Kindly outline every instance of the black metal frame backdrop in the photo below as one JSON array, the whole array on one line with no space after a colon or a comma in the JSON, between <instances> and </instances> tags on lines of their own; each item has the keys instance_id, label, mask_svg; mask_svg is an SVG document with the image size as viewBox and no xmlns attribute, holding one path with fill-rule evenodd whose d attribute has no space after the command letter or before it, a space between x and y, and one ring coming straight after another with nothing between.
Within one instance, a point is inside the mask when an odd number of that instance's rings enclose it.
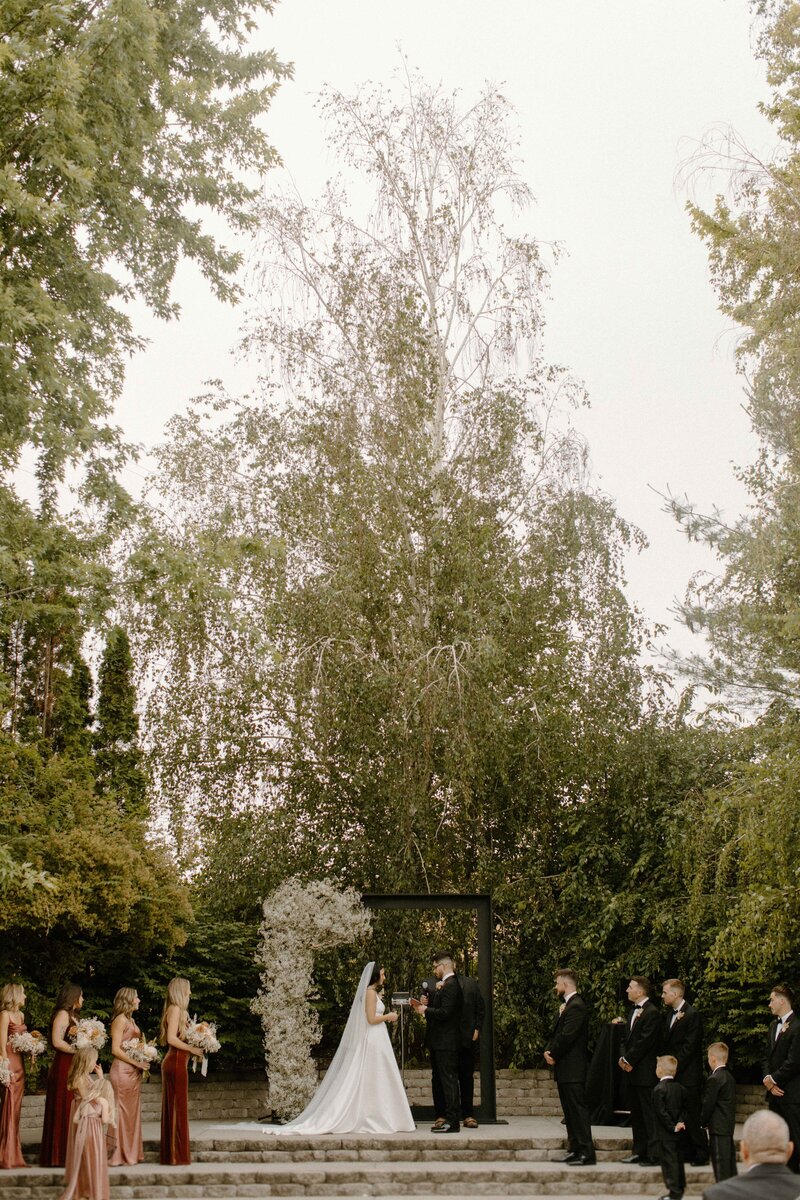
<instances>
[{"instance_id":1,"label":"black metal frame backdrop","mask_svg":"<svg viewBox=\"0 0 800 1200\"><path fill-rule=\"evenodd\" d=\"M362 901L368 908L376 910L408 909L417 910L473 910L477 916L478 973L477 979L486 1007L484 1022L479 1041L480 1058L481 1101L476 1113L481 1122L491 1124L497 1123L496 1106L496 1087L494 1053L493 990L493 927L491 895L485 894L362 894Z\"/></svg>"}]
</instances>

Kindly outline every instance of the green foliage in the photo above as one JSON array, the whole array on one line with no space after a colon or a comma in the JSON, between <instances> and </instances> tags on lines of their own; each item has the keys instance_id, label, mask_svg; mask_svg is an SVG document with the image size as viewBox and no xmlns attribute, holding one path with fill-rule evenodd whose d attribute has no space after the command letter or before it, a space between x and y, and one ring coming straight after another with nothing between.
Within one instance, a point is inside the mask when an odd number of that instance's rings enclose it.
<instances>
[{"instance_id":1,"label":"green foliage","mask_svg":"<svg viewBox=\"0 0 800 1200\"><path fill-rule=\"evenodd\" d=\"M0 24L0 372L4 384L0 464L13 467L27 442L39 451L39 481L50 510L66 463L84 465L86 494L114 508L120 495L113 474L126 450L108 418L121 385L125 357L140 344L120 302L139 295L161 317L176 313L168 292L180 256L195 260L216 292L225 298L236 294L230 280L240 261L205 231L201 213L216 211L237 227L246 224L254 189L243 181L245 171L263 172L276 158L258 122L286 69L271 52L251 53L243 48L260 12L271 12L271 0L214 0L201 6L186 0L105 0L101 3L7 0Z\"/></svg>"},{"instance_id":2,"label":"green foliage","mask_svg":"<svg viewBox=\"0 0 800 1200\"><path fill-rule=\"evenodd\" d=\"M112 795L121 811L130 815L147 816L146 777L141 765L142 754L138 744L139 719L135 709L136 693L132 677L133 663L128 636L121 627L116 626L109 631L99 671L99 693L96 717L97 725L94 740L97 787L100 792Z\"/></svg>"}]
</instances>

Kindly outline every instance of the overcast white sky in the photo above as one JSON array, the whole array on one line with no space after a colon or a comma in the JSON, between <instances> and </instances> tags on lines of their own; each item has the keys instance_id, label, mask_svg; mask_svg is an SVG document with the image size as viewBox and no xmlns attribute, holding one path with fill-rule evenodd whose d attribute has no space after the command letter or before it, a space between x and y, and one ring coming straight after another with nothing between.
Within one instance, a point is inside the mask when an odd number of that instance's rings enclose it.
<instances>
[{"instance_id":1,"label":"overcast white sky","mask_svg":"<svg viewBox=\"0 0 800 1200\"><path fill-rule=\"evenodd\" d=\"M692 233L674 173L699 137L716 122L731 123L755 146L768 149L772 135L755 107L766 95L763 68L754 58L747 0L504 0L283 0L256 39L295 64L295 80L282 86L267 123L271 138L302 193L310 199L336 167L325 157L312 95L327 81L347 91L367 79L388 80L399 64L398 47L427 78L473 96L486 79L500 86L518 112L524 174L537 199L529 230L541 239L561 241L567 252L554 271L545 349L585 381L593 406L578 421L589 442L596 476L624 516L643 528L651 548L628 563L631 597L651 620L671 622L670 609L694 570L712 565L702 548L690 546L664 511L656 491L686 492L704 506L719 505L732 517L746 502L731 469L754 455L733 358L737 334L718 312L708 277L706 250ZM142 316L140 326L152 341L132 364L118 417L131 438L153 445L164 423L210 378L221 377L232 391L248 386L254 371L230 357L243 314L217 304L192 268L183 268L177 281L182 320L164 326ZM685 650L693 644L688 633L673 624L667 641Z\"/></svg>"}]
</instances>

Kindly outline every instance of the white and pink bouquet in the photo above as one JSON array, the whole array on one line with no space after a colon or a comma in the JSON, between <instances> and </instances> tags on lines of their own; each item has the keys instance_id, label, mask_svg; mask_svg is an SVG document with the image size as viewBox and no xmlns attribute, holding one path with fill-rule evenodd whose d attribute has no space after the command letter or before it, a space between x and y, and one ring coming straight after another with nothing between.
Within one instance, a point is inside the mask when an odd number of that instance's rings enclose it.
<instances>
[{"instance_id":1,"label":"white and pink bouquet","mask_svg":"<svg viewBox=\"0 0 800 1200\"><path fill-rule=\"evenodd\" d=\"M134 1062L145 1067L146 1072L154 1062L160 1061L160 1055L157 1046L153 1043L149 1043L143 1038L133 1038L122 1043L122 1049Z\"/></svg>"},{"instance_id":2,"label":"white and pink bouquet","mask_svg":"<svg viewBox=\"0 0 800 1200\"><path fill-rule=\"evenodd\" d=\"M4 1087L9 1087L12 1081L10 1063L7 1058L0 1058L0 1085Z\"/></svg>"},{"instance_id":3,"label":"white and pink bouquet","mask_svg":"<svg viewBox=\"0 0 800 1200\"><path fill-rule=\"evenodd\" d=\"M196 1017L188 1021L183 1037L184 1041L188 1044L203 1050L203 1056L201 1064L201 1073L204 1077L207 1073L207 1055L218 1052L220 1048L220 1043L217 1038L216 1025L210 1022L199 1021ZM193 1070L196 1070L196 1062L192 1062Z\"/></svg>"},{"instance_id":4,"label":"white and pink bouquet","mask_svg":"<svg viewBox=\"0 0 800 1200\"><path fill-rule=\"evenodd\" d=\"M32 1062L46 1051L47 1045L46 1039L39 1031L34 1030L13 1034L8 1041L12 1049L22 1055L29 1055Z\"/></svg>"},{"instance_id":5,"label":"white and pink bouquet","mask_svg":"<svg viewBox=\"0 0 800 1200\"><path fill-rule=\"evenodd\" d=\"M92 1047L98 1051L104 1046L107 1040L106 1028L100 1020L88 1018L83 1018L74 1023L67 1031L67 1037L75 1044L76 1048Z\"/></svg>"}]
</instances>

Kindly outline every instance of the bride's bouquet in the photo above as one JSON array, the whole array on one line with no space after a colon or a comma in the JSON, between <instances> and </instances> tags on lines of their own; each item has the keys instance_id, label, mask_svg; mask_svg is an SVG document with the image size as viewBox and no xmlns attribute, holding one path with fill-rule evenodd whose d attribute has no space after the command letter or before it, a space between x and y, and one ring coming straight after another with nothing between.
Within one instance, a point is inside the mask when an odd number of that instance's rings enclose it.
<instances>
[{"instance_id":1,"label":"bride's bouquet","mask_svg":"<svg viewBox=\"0 0 800 1200\"><path fill-rule=\"evenodd\" d=\"M9 1087L12 1081L11 1076L10 1061L6 1058L0 1058L0 1085L4 1087Z\"/></svg>"},{"instance_id":2,"label":"bride's bouquet","mask_svg":"<svg viewBox=\"0 0 800 1200\"><path fill-rule=\"evenodd\" d=\"M202 1021L198 1022L196 1016L188 1021L183 1037L184 1041L188 1044L203 1050L203 1055L201 1065L201 1075L206 1076L208 1066L207 1055L218 1052L220 1048L220 1043L217 1038L216 1025L210 1022ZM192 1061L192 1069L196 1071L196 1061Z\"/></svg>"},{"instance_id":3,"label":"bride's bouquet","mask_svg":"<svg viewBox=\"0 0 800 1200\"><path fill-rule=\"evenodd\" d=\"M126 1040L122 1044L122 1049L132 1060L143 1067L143 1080L146 1081L149 1076L150 1068L156 1062L160 1061L160 1054L155 1043L150 1043L143 1037Z\"/></svg>"},{"instance_id":4,"label":"bride's bouquet","mask_svg":"<svg viewBox=\"0 0 800 1200\"><path fill-rule=\"evenodd\" d=\"M84 1018L79 1020L68 1029L67 1036L75 1044L76 1048L92 1047L98 1051L105 1045L107 1038L105 1026L99 1019Z\"/></svg>"},{"instance_id":5,"label":"bride's bouquet","mask_svg":"<svg viewBox=\"0 0 800 1200\"><path fill-rule=\"evenodd\" d=\"M35 1030L13 1034L8 1041L13 1050L22 1055L30 1056L32 1062L46 1051L47 1045L46 1040L39 1031Z\"/></svg>"}]
</instances>

